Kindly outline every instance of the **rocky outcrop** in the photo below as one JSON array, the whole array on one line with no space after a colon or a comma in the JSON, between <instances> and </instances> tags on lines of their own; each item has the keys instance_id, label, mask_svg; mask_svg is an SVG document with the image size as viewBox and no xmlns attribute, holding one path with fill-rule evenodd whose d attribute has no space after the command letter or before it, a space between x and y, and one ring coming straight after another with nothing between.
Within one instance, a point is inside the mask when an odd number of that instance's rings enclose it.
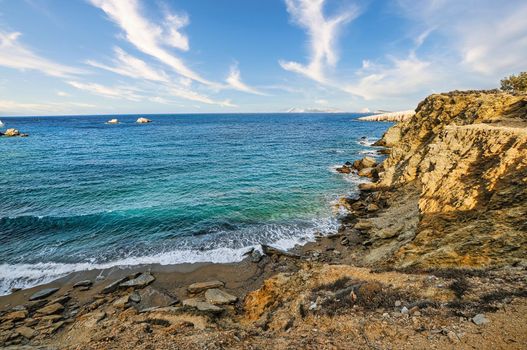
<instances>
[{"instance_id":1,"label":"rocky outcrop","mask_svg":"<svg viewBox=\"0 0 527 350\"><path fill-rule=\"evenodd\" d=\"M415 113L415 111L413 110L405 110L407 111L391 112L378 114L370 116L363 117L359 117L358 119L364 121L376 121L397 122L401 122L409 120Z\"/></svg>"},{"instance_id":2,"label":"rocky outcrop","mask_svg":"<svg viewBox=\"0 0 527 350\"><path fill-rule=\"evenodd\" d=\"M150 123L153 121L147 118L141 117L137 119L136 122L137 123L143 124L144 123Z\"/></svg>"},{"instance_id":3,"label":"rocky outcrop","mask_svg":"<svg viewBox=\"0 0 527 350\"><path fill-rule=\"evenodd\" d=\"M111 119L107 121L106 124L119 124L119 120L117 119Z\"/></svg>"},{"instance_id":4,"label":"rocky outcrop","mask_svg":"<svg viewBox=\"0 0 527 350\"><path fill-rule=\"evenodd\" d=\"M22 134L19 130L12 128L8 129L3 133L0 133L0 136L11 137L26 137L30 135L23 133Z\"/></svg>"},{"instance_id":5,"label":"rocky outcrop","mask_svg":"<svg viewBox=\"0 0 527 350\"><path fill-rule=\"evenodd\" d=\"M365 256L366 263L388 262L400 267L409 266L486 266L498 264L510 265L525 261L527 254L527 183L527 96L493 92L459 92L431 95L419 105L414 116L408 121L392 127L377 144L392 147L390 156L383 162L378 184L369 184L369 189L383 193L389 204L388 208L369 220L372 224L371 237L372 246Z\"/></svg>"}]
</instances>

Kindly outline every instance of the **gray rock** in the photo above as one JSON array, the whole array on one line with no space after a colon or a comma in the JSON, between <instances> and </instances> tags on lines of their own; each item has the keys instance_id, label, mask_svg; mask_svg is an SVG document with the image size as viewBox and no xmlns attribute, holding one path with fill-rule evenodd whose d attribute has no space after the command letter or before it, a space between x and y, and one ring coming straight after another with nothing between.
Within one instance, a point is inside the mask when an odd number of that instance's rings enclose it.
<instances>
[{"instance_id":1,"label":"gray rock","mask_svg":"<svg viewBox=\"0 0 527 350\"><path fill-rule=\"evenodd\" d=\"M152 287L149 286L140 290L137 296L138 296L140 300L135 307L139 312L143 312L143 311L148 309L166 307L175 304L178 300L174 297L167 294Z\"/></svg>"},{"instance_id":2,"label":"gray rock","mask_svg":"<svg viewBox=\"0 0 527 350\"><path fill-rule=\"evenodd\" d=\"M53 294L59 290L59 288L47 288L37 292L30 296L29 300L31 301L36 300L43 299Z\"/></svg>"},{"instance_id":3,"label":"gray rock","mask_svg":"<svg viewBox=\"0 0 527 350\"><path fill-rule=\"evenodd\" d=\"M102 293L110 293L116 290L118 290L117 289L121 283L128 280L128 277L123 277L125 278L121 278L109 284L105 287L103 288Z\"/></svg>"},{"instance_id":4,"label":"gray rock","mask_svg":"<svg viewBox=\"0 0 527 350\"><path fill-rule=\"evenodd\" d=\"M83 280L78 282L73 285L73 288L84 287L89 287L94 283L90 280Z\"/></svg>"},{"instance_id":5,"label":"gray rock","mask_svg":"<svg viewBox=\"0 0 527 350\"><path fill-rule=\"evenodd\" d=\"M238 299L237 297L219 289L213 288L215 289L208 289L205 293L205 297L206 301L210 303L215 305L230 304L235 303Z\"/></svg>"},{"instance_id":6,"label":"gray rock","mask_svg":"<svg viewBox=\"0 0 527 350\"><path fill-rule=\"evenodd\" d=\"M123 288L134 287L142 287L146 286L151 283L155 280L155 277L149 273L144 273L135 278L122 283L121 282L119 286Z\"/></svg>"},{"instance_id":7,"label":"gray rock","mask_svg":"<svg viewBox=\"0 0 527 350\"><path fill-rule=\"evenodd\" d=\"M263 256L259 250L253 250L250 255L250 258L253 263L259 263Z\"/></svg>"},{"instance_id":8,"label":"gray rock","mask_svg":"<svg viewBox=\"0 0 527 350\"><path fill-rule=\"evenodd\" d=\"M408 314L409 312L408 308L405 306L401 309L401 314Z\"/></svg>"},{"instance_id":9,"label":"gray rock","mask_svg":"<svg viewBox=\"0 0 527 350\"><path fill-rule=\"evenodd\" d=\"M472 322L477 325L482 325L488 323L489 321L485 316L484 314L477 314L472 318Z\"/></svg>"},{"instance_id":10,"label":"gray rock","mask_svg":"<svg viewBox=\"0 0 527 350\"><path fill-rule=\"evenodd\" d=\"M283 256L293 258L300 258L301 256L297 254L292 253L270 246L262 244L262 249L265 255L272 256L272 255Z\"/></svg>"},{"instance_id":11,"label":"gray rock","mask_svg":"<svg viewBox=\"0 0 527 350\"><path fill-rule=\"evenodd\" d=\"M223 312L223 309L219 307L206 302L200 301L196 299L192 298L193 299L187 299L183 301L183 306L194 308L200 311L205 312L216 314Z\"/></svg>"},{"instance_id":12,"label":"gray rock","mask_svg":"<svg viewBox=\"0 0 527 350\"><path fill-rule=\"evenodd\" d=\"M194 294L199 293L208 289L223 287L224 283L220 281L216 280L212 280L214 281L200 282L191 284L188 288L187 288L190 293Z\"/></svg>"},{"instance_id":13,"label":"gray rock","mask_svg":"<svg viewBox=\"0 0 527 350\"><path fill-rule=\"evenodd\" d=\"M130 299L132 302L139 303L141 301L141 297L140 294L135 291L130 295Z\"/></svg>"}]
</instances>

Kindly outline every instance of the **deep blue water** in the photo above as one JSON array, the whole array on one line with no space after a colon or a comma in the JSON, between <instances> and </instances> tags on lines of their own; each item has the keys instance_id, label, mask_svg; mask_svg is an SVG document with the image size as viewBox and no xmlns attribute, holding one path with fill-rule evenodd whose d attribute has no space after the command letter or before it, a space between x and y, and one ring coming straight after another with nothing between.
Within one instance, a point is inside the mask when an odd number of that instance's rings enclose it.
<instances>
[{"instance_id":1,"label":"deep blue water","mask_svg":"<svg viewBox=\"0 0 527 350\"><path fill-rule=\"evenodd\" d=\"M248 247L267 242L287 249L314 236L315 232L327 233L335 230L338 224L330 204L340 196L355 191L358 179L353 175L344 176L331 171L335 165L361 157L375 150L359 140L365 135L370 141L379 138L389 125L385 123L359 122L353 114L219 114L213 115L151 115L152 124L135 124L136 116L120 116L118 125L104 124L111 116L43 117L3 118L4 124L30 134L29 138L0 138L0 294L15 286L26 286L45 281L71 271L125 264L213 261L222 262L239 260Z\"/></svg>"}]
</instances>

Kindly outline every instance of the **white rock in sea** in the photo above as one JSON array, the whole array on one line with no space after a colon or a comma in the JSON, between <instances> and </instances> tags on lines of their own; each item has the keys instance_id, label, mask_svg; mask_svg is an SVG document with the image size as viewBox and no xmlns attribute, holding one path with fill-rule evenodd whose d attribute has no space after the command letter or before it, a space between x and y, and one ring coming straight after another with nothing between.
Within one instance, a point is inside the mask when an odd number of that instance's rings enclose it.
<instances>
[{"instance_id":1,"label":"white rock in sea","mask_svg":"<svg viewBox=\"0 0 527 350\"><path fill-rule=\"evenodd\" d=\"M107 124L119 124L119 120L117 119L112 119L108 121L107 120Z\"/></svg>"},{"instance_id":2,"label":"white rock in sea","mask_svg":"<svg viewBox=\"0 0 527 350\"><path fill-rule=\"evenodd\" d=\"M139 117L141 118L138 118L136 122L139 123L148 123L152 122L151 120L143 117Z\"/></svg>"},{"instance_id":3,"label":"white rock in sea","mask_svg":"<svg viewBox=\"0 0 527 350\"><path fill-rule=\"evenodd\" d=\"M0 128L3 128L5 125L0 119Z\"/></svg>"}]
</instances>

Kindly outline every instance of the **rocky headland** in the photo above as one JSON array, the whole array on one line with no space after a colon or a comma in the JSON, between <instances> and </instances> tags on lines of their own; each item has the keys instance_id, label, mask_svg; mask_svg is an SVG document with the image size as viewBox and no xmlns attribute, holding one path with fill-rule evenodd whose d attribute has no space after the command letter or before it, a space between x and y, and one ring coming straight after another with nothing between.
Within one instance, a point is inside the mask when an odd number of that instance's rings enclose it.
<instances>
[{"instance_id":1,"label":"rocky headland","mask_svg":"<svg viewBox=\"0 0 527 350\"><path fill-rule=\"evenodd\" d=\"M0 344L7 348L90 349L421 349L526 349L527 342L527 95L487 91L470 91L431 95L421 102L411 118L390 128L376 145L387 158L380 163L368 158L343 164L342 173L356 172L372 181L361 185L360 196L342 199L339 204L347 210L339 231L287 252L266 246L247 252L246 260L233 264L207 264L172 267L152 266L76 273L47 285L19 291L0 298Z\"/></svg>"}]
</instances>

